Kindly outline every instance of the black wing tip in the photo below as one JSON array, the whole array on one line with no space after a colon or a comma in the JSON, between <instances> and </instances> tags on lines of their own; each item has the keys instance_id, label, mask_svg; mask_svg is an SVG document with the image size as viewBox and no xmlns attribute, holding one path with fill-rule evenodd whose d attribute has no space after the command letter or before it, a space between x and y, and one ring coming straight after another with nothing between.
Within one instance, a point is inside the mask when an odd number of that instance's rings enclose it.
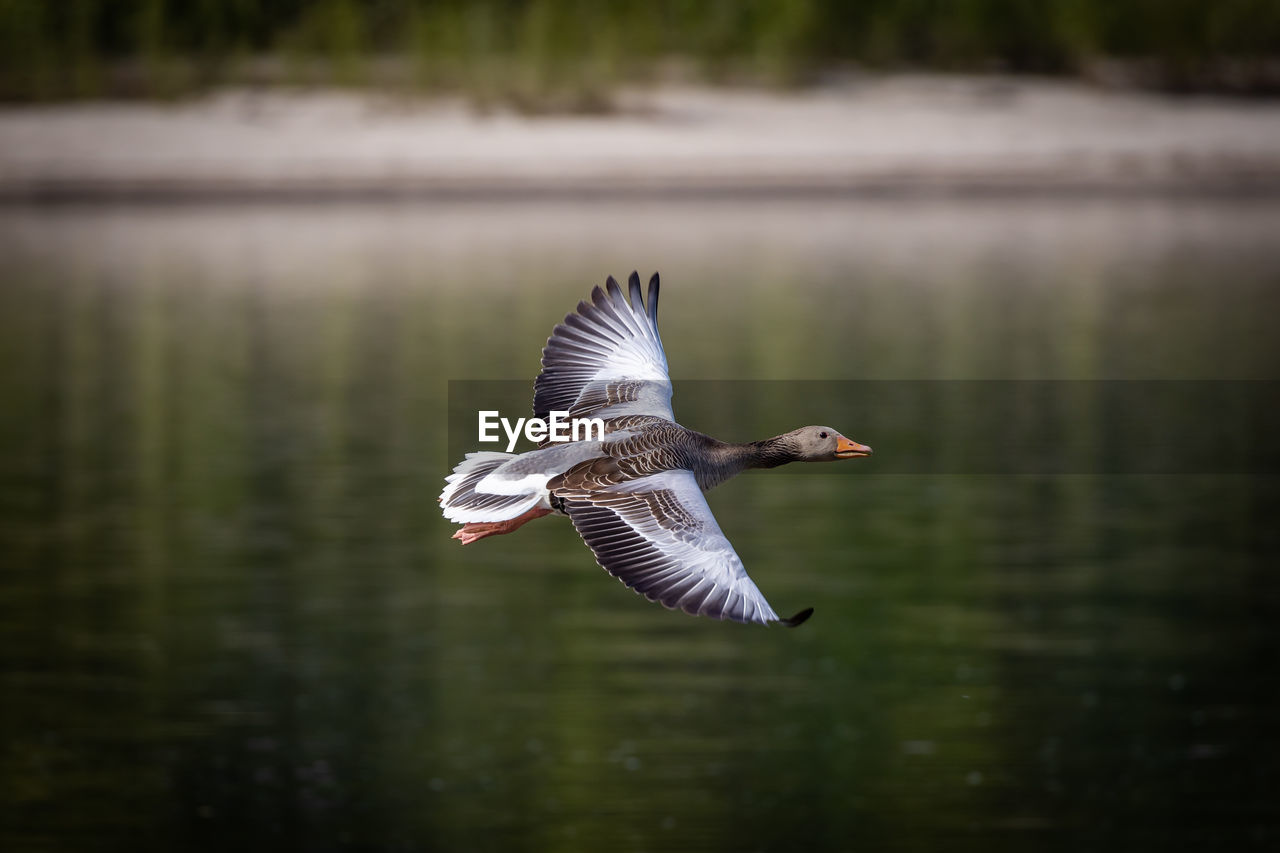
<instances>
[{"instance_id":1,"label":"black wing tip","mask_svg":"<svg viewBox=\"0 0 1280 853\"><path fill-rule=\"evenodd\" d=\"M778 620L780 624L790 628L798 627L809 619L812 615L814 611L814 607L809 607L788 618Z\"/></svg>"},{"instance_id":2,"label":"black wing tip","mask_svg":"<svg viewBox=\"0 0 1280 853\"><path fill-rule=\"evenodd\" d=\"M629 288L630 300L632 305L633 311L644 312L645 306L642 298L642 294L639 277L637 273L633 271L628 282Z\"/></svg>"},{"instance_id":3,"label":"black wing tip","mask_svg":"<svg viewBox=\"0 0 1280 853\"><path fill-rule=\"evenodd\" d=\"M601 300L596 300L597 306L603 309L605 308L616 299L622 299L622 292L618 283L614 277L608 276L606 281L605 292L601 292Z\"/></svg>"},{"instance_id":4,"label":"black wing tip","mask_svg":"<svg viewBox=\"0 0 1280 853\"><path fill-rule=\"evenodd\" d=\"M658 294L660 287L660 281L659 274L655 271L649 281L647 299L641 299L641 280L637 270L633 270L628 277L628 291L630 298L630 302L633 308L647 314L656 324ZM621 295L621 287L613 276L609 275L606 279L606 289L610 295Z\"/></svg>"}]
</instances>

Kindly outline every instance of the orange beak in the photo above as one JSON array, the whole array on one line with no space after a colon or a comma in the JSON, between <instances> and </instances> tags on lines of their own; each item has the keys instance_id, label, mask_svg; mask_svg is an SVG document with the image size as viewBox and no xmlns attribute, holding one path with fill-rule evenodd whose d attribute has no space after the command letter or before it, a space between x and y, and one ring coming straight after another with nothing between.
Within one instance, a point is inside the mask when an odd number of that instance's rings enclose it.
<instances>
[{"instance_id":1,"label":"orange beak","mask_svg":"<svg viewBox=\"0 0 1280 853\"><path fill-rule=\"evenodd\" d=\"M864 457L872 455L872 448L858 443L842 436L837 438L836 455L839 458L849 458Z\"/></svg>"}]
</instances>

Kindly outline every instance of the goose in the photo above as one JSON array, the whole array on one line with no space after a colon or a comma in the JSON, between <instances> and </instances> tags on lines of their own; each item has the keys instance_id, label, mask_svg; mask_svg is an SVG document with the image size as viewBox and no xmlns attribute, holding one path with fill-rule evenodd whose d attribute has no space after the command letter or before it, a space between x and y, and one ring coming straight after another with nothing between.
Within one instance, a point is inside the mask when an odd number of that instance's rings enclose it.
<instances>
[{"instance_id":1,"label":"goose","mask_svg":"<svg viewBox=\"0 0 1280 853\"><path fill-rule=\"evenodd\" d=\"M534 387L533 411L542 420L555 412L567 412L570 418L599 418L605 429L571 441L543 440L538 449L520 453L471 452L453 469L439 498L444 517L463 526L452 536L465 546L494 535L509 534L530 521L552 514L567 516L602 568L647 599L687 613L746 623L799 625L812 615L813 607L780 619L748 575L738 554L717 524L703 493L748 469L771 468L797 461L820 462L871 456L873 450L826 426L807 426L757 442L726 443L677 424L671 407L672 387L657 323L660 278L655 272L642 299L639 275L633 271L628 283L630 302L612 275L554 329L542 353L541 370Z\"/></svg>"}]
</instances>

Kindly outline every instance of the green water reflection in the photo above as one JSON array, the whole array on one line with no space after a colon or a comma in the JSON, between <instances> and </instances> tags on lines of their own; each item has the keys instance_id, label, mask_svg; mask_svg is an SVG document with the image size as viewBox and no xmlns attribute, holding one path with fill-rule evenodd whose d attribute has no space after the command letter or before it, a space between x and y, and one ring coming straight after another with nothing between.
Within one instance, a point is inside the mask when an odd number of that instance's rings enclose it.
<instances>
[{"instance_id":1,"label":"green water reflection","mask_svg":"<svg viewBox=\"0 0 1280 853\"><path fill-rule=\"evenodd\" d=\"M0 841L6 849L286 847L400 849L1106 849L1272 846L1280 835L1277 646L1280 485L1273 474L1160 475L1068 474L881 473L872 458L846 476L754 473L713 492L711 505L759 584L780 611L815 605L816 617L796 632L693 620L646 603L599 571L568 525L549 520L463 550L434 503L445 472L448 380L532 378L548 330L606 272L663 270L663 331L674 375L686 379L1279 379L1280 206L1245 203L880 204L232 207L8 209L0 212L0 693ZM689 403L750 438L826 419L820 399L795 412L727 397ZM933 435L968 410L940 405L928 412ZM1063 430L1104 428L1083 403ZM1142 453L1145 437L1130 429L1112 454ZM892 438L834 424L879 449Z\"/></svg>"}]
</instances>

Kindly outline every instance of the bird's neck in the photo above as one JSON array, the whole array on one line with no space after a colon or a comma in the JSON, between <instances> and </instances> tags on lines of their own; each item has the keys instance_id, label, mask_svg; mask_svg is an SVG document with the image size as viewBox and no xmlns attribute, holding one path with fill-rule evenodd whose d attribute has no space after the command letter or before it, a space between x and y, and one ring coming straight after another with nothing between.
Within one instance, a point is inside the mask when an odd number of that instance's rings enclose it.
<instances>
[{"instance_id":1,"label":"bird's neck","mask_svg":"<svg viewBox=\"0 0 1280 853\"><path fill-rule=\"evenodd\" d=\"M787 436L782 435L738 446L745 460L744 468L773 468L795 461L797 457L794 449L787 440Z\"/></svg>"},{"instance_id":2,"label":"bird's neck","mask_svg":"<svg viewBox=\"0 0 1280 853\"><path fill-rule=\"evenodd\" d=\"M707 490L749 469L772 468L795 461L796 456L784 441L785 436L776 436L765 440L740 444L734 443L718 443L712 455L715 462L700 479L703 490Z\"/></svg>"}]
</instances>

